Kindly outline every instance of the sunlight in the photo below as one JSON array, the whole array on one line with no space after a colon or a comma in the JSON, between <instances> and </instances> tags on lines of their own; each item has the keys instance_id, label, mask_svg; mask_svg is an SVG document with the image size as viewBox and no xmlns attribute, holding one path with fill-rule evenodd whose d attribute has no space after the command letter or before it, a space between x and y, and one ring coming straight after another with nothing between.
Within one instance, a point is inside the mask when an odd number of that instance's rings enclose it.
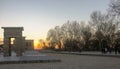
<instances>
[{"instance_id":1,"label":"sunlight","mask_svg":"<svg viewBox=\"0 0 120 69\"><path fill-rule=\"evenodd\" d=\"M9 44L14 44L14 42L15 38L12 38L10 39L11 43Z\"/></svg>"},{"instance_id":2,"label":"sunlight","mask_svg":"<svg viewBox=\"0 0 120 69\"><path fill-rule=\"evenodd\" d=\"M59 48L58 44L55 44L55 49L59 49Z\"/></svg>"},{"instance_id":3,"label":"sunlight","mask_svg":"<svg viewBox=\"0 0 120 69\"><path fill-rule=\"evenodd\" d=\"M34 49L38 49L38 40L34 40Z\"/></svg>"},{"instance_id":4,"label":"sunlight","mask_svg":"<svg viewBox=\"0 0 120 69\"><path fill-rule=\"evenodd\" d=\"M3 38L0 38L0 44L3 44Z\"/></svg>"},{"instance_id":5,"label":"sunlight","mask_svg":"<svg viewBox=\"0 0 120 69\"><path fill-rule=\"evenodd\" d=\"M35 50L42 49L42 47L40 43L39 44L39 40L34 40L34 48Z\"/></svg>"}]
</instances>

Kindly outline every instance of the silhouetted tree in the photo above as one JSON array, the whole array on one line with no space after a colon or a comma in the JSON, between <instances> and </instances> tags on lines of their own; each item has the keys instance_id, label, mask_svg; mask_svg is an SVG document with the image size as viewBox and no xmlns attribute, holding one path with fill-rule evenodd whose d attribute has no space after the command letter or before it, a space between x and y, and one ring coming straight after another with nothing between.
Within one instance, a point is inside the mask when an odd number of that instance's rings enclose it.
<instances>
[{"instance_id":1,"label":"silhouetted tree","mask_svg":"<svg viewBox=\"0 0 120 69\"><path fill-rule=\"evenodd\" d=\"M87 25L83 28L82 32L85 43L85 44L84 48L83 46L84 50L88 50L89 49L88 45L89 47L88 43L89 45L89 39L90 39L92 34L91 31L91 27L88 25Z\"/></svg>"},{"instance_id":2,"label":"silhouetted tree","mask_svg":"<svg viewBox=\"0 0 120 69\"><path fill-rule=\"evenodd\" d=\"M64 43L65 49L69 47L71 51L72 49L72 47L77 45L74 45L75 41L72 40L77 40L79 37L79 31L80 31L79 27L79 23L75 22L77 21L69 22L68 20L68 22L62 25L61 30L62 28L62 34L63 32L62 37L64 41Z\"/></svg>"},{"instance_id":3,"label":"silhouetted tree","mask_svg":"<svg viewBox=\"0 0 120 69\"><path fill-rule=\"evenodd\" d=\"M111 0L109 7L110 7L110 12L112 12L112 14L116 16L116 15L119 16L120 14L120 0Z\"/></svg>"},{"instance_id":4,"label":"silhouetted tree","mask_svg":"<svg viewBox=\"0 0 120 69\"><path fill-rule=\"evenodd\" d=\"M90 22L89 22L91 25L96 31L96 36L99 40L100 48L101 46L101 39L106 39L109 43L113 43L112 42L113 35L118 28L118 24L120 23L117 22L115 17L108 14L103 14L99 11L96 11L92 13L91 16Z\"/></svg>"},{"instance_id":5,"label":"silhouetted tree","mask_svg":"<svg viewBox=\"0 0 120 69\"><path fill-rule=\"evenodd\" d=\"M58 46L60 50L61 48L61 36L62 38L61 28L58 26L57 26L54 28L55 32L55 36L54 36L56 40L55 42Z\"/></svg>"},{"instance_id":6,"label":"silhouetted tree","mask_svg":"<svg viewBox=\"0 0 120 69\"><path fill-rule=\"evenodd\" d=\"M61 26L57 26L53 29L51 29L48 31L47 38L47 39L50 43L51 47L54 47L55 43L58 44L60 50L61 48L61 43L63 43L64 47L63 46L64 50L67 50L72 51L79 50L79 51L84 47L85 48L86 46L86 49L88 45L88 41L91 36L91 30L90 25L85 25L85 23L83 22L79 23L76 21L70 21L72 22L68 21L65 23L60 27Z\"/></svg>"},{"instance_id":7,"label":"silhouetted tree","mask_svg":"<svg viewBox=\"0 0 120 69\"><path fill-rule=\"evenodd\" d=\"M51 45L49 47L53 49L55 48L54 45L55 47L56 37L55 39L56 33L54 29L50 29L47 34L47 41L49 41L49 45Z\"/></svg>"}]
</instances>

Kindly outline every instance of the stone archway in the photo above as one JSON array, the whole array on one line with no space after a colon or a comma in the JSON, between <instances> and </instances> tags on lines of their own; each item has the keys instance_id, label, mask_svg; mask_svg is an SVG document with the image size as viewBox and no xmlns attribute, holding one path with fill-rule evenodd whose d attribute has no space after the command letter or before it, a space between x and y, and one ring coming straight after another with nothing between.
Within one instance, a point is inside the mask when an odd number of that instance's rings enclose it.
<instances>
[{"instance_id":1,"label":"stone archway","mask_svg":"<svg viewBox=\"0 0 120 69\"><path fill-rule=\"evenodd\" d=\"M4 42L3 51L5 58L7 56L11 56L11 46L10 41L11 43L10 38L15 38L15 40L14 43L15 41L14 45L15 45L14 49L16 53L17 56L22 56L22 52L23 53L25 49L24 50L25 42L25 37L22 36L23 27L2 27L3 30L4 28Z\"/></svg>"}]
</instances>

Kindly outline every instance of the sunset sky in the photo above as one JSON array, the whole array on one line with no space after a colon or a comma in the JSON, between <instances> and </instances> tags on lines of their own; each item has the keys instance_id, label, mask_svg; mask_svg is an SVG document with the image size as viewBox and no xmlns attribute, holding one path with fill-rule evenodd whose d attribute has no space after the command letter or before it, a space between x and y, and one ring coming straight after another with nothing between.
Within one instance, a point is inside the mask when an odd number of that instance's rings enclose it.
<instances>
[{"instance_id":1,"label":"sunset sky","mask_svg":"<svg viewBox=\"0 0 120 69\"><path fill-rule=\"evenodd\" d=\"M63 23L67 22L67 20L73 21L75 20L79 21L83 21L87 22L91 13L92 12L96 10L100 10L100 11L104 12L108 9L108 5L110 1L111 0L0 0L0 27L13 26L17 27L16 26L24 27L24 30L23 35L30 39L34 39L36 40L41 39L45 39L47 32L50 28L53 28L58 25L62 25ZM3 38L3 29L0 29L0 39Z\"/></svg>"}]
</instances>

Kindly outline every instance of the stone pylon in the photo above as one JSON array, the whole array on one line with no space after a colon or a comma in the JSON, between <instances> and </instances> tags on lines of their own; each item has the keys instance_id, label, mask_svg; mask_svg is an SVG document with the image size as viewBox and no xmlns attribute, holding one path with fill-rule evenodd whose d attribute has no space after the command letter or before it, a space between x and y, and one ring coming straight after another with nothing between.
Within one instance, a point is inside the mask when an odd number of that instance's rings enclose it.
<instances>
[{"instance_id":1,"label":"stone pylon","mask_svg":"<svg viewBox=\"0 0 120 69\"><path fill-rule=\"evenodd\" d=\"M15 49L14 47L16 54L16 56L22 56L22 52L23 53L25 49L24 50L25 44L25 37L22 36L23 27L2 27L3 30L4 28L4 44L3 49L4 55L5 57L10 56L11 56L11 40L9 39L14 38L15 38L15 44L14 42L15 45Z\"/></svg>"}]
</instances>

